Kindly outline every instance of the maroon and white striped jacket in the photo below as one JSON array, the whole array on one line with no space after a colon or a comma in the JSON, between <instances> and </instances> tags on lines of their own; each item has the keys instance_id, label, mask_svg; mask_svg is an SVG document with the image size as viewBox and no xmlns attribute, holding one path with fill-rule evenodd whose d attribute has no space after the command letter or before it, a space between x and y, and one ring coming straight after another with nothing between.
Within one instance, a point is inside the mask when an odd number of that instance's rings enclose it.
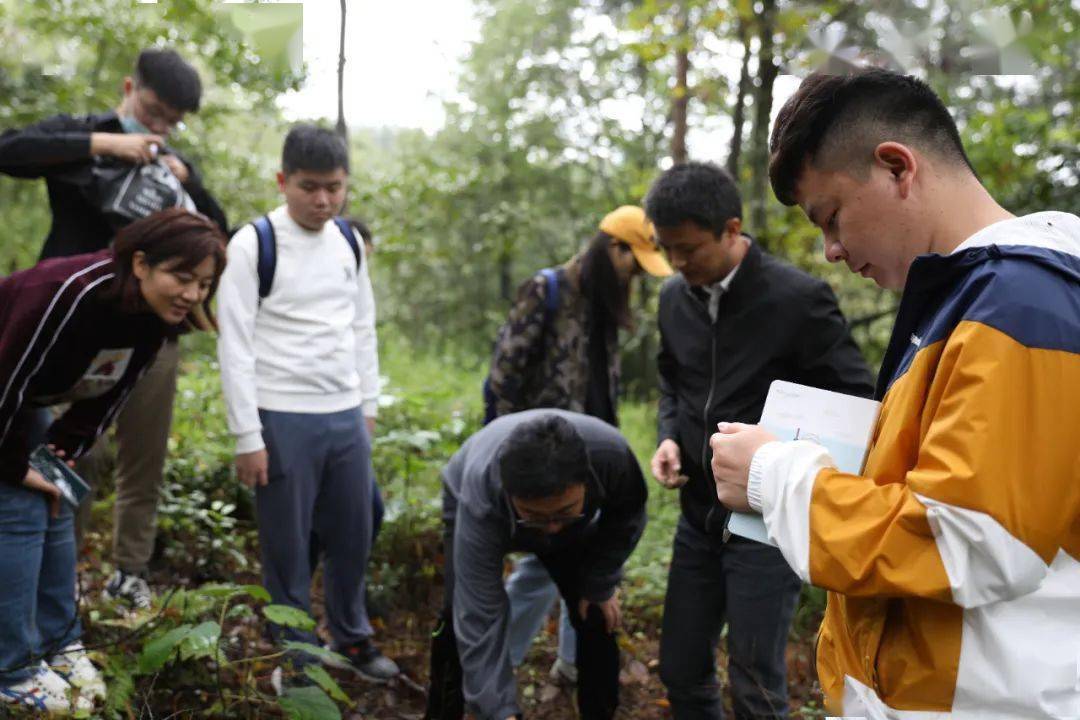
<instances>
[{"instance_id":1,"label":"maroon and white striped jacket","mask_svg":"<svg viewBox=\"0 0 1080 720\"><path fill-rule=\"evenodd\" d=\"M69 408L50 428L47 439L75 459L88 450L114 419L133 386L173 330L151 311L136 313L123 310L118 300L110 297L116 269L111 249L95 253L47 260L0 280L0 481L21 483L27 471L34 409L60 403L71 403Z\"/></svg>"}]
</instances>

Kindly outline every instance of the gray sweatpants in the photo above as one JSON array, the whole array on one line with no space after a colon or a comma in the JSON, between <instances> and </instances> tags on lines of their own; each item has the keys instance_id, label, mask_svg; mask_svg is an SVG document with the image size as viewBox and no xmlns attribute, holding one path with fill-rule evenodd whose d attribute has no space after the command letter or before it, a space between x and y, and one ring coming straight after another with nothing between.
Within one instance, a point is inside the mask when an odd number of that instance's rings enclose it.
<instances>
[{"instance_id":1,"label":"gray sweatpants","mask_svg":"<svg viewBox=\"0 0 1080 720\"><path fill-rule=\"evenodd\" d=\"M290 413L259 410L269 457L268 485L255 489L264 584L275 603L288 605L311 613L310 588L313 573L311 543L316 541L323 557L326 619L335 647L351 644L373 634L364 603L365 574L371 546L373 479L370 443L360 408L325 414ZM314 634L282 627L274 638L319 644Z\"/></svg>"}]
</instances>

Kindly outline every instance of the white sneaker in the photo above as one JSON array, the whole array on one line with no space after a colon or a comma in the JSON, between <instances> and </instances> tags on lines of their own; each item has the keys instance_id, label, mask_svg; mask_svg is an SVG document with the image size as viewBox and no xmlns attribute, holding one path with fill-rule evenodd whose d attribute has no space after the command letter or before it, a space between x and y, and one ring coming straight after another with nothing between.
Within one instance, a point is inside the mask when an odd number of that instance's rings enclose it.
<instances>
[{"instance_id":1,"label":"white sneaker","mask_svg":"<svg viewBox=\"0 0 1080 720\"><path fill-rule=\"evenodd\" d=\"M127 603L135 609L150 609L152 600L152 593L146 580L138 574L130 574L117 569L106 585L102 593L104 598L108 600L119 600Z\"/></svg>"},{"instance_id":2,"label":"white sneaker","mask_svg":"<svg viewBox=\"0 0 1080 720\"><path fill-rule=\"evenodd\" d=\"M69 714L73 708L70 698L71 686L59 675L43 663L39 667L32 676L15 685L0 687L0 703L13 704L52 714ZM74 709L93 709L93 704L81 698Z\"/></svg>"},{"instance_id":3,"label":"white sneaker","mask_svg":"<svg viewBox=\"0 0 1080 720\"><path fill-rule=\"evenodd\" d=\"M106 696L106 685L101 674L88 656L81 641L67 646L51 659L49 663L50 668L67 681L69 685L80 690L80 699L87 698L92 702L94 698L104 700Z\"/></svg>"}]
</instances>

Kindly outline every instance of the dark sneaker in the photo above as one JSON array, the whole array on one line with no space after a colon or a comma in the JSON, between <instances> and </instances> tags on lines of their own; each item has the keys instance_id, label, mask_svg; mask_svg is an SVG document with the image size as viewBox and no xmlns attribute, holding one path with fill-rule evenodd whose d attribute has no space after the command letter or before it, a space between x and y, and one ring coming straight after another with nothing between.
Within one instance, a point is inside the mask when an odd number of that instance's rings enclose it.
<instances>
[{"instance_id":1,"label":"dark sneaker","mask_svg":"<svg viewBox=\"0 0 1080 720\"><path fill-rule=\"evenodd\" d=\"M350 669L366 679L375 682L387 682L400 674L400 670L396 663L382 654L368 638L344 647L337 648L336 652L348 659L348 666L342 669ZM327 661L333 667L342 667L339 663Z\"/></svg>"},{"instance_id":2,"label":"dark sneaker","mask_svg":"<svg viewBox=\"0 0 1080 720\"><path fill-rule=\"evenodd\" d=\"M130 574L118 569L107 583L103 592L103 597L107 600L116 600L126 603L135 609L150 609L152 600L152 594L146 580L138 574Z\"/></svg>"}]
</instances>

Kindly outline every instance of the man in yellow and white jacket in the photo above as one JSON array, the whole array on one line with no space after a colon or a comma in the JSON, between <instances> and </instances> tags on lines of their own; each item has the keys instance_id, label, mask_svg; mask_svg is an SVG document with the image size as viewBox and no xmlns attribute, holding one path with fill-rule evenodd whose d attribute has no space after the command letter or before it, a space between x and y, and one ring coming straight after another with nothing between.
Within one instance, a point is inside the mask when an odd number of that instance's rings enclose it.
<instances>
[{"instance_id":1,"label":"man in yellow and white jacket","mask_svg":"<svg viewBox=\"0 0 1080 720\"><path fill-rule=\"evenodd\" d=\"M1080 217L1049 211L1017 218L999 206L980 184L964 152L952 119L936 95L918 80L877 69L844 76L811 75L781 111L772 135L770 173L776 195L787 204L798 204L824 233L826 255L884 287L904 290L897 320L879 377L877 396L883 403L862 477L840 473L824 448L807 441L779 442L759 426L723 424L711 441L718 498L731 508L761 511L770 536L802 579L831 591L818 645L819 676L830 714L872 718L1080 718L1080 451L1075 437L1080 424Z\"/></svg>"}]
</instances>

